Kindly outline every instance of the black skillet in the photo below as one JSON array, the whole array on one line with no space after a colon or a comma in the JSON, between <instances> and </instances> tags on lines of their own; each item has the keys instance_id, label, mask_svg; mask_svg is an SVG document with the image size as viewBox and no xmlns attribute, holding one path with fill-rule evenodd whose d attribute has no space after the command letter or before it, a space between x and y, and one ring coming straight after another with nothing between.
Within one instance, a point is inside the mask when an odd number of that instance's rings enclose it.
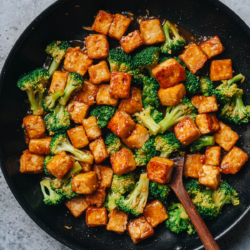
<instances>
[{"instance_id":1,"label":"black skillet","mask_svg":"<svg viewBox=\"0 0 250 250\"><path fill-rule=\"evenodd\" d=\"M21 127L22 119L26 113L26 106L24 102L27 98L25 93L21 92L16 86L17 79L21 74L42 66L46 58L44 50L47 44L54 40L69 40L76 39L83 40L88 33L81 26L91 26L94 16L99 9L108 10L112 13L124 11L130 11L138 15L145 15L148 9L152 15L169 19L191 31L197 37L218 35L226 49L217 59L224 59L231 58L233 62L233 68L236 73L243 73L246 77L246 81L241 85L245 93L244 101L250 105L248 83L250 79L250 30L244 22L234 13L221 3L215 0L176 0L172 1L156 0L97 1L65 0L54 3L35 19L23 33L14 46L3 68L0 80L1 93L0 102L0 135L1 167L6 180L15 197L25 211L40 227L57 240L73 249L155 249L202 249L201 243L197 235L189 236L185 234L177 235L171 232L162 224L155 229L155 235L135 246L128 235L120 235L106 231L105 227L95 228L90 228L85 225L84 218L76 219L68 213L64 205L57 207L44 206L39 184L40 176L19 174L19 159L22 151L26 149ZM250 187L249 183L250 173L248 162L236 176L222 176L240 193L241 205L234 207L229 205L225 207L221 216L215 220L206 223L216 240L221 237L243 218L250 208ZM248 127L231 127L241 135L237 145L247 152L250 137ZM65 226L72 227L72 229L66 229Z\"/></svg>"}]
</instances>

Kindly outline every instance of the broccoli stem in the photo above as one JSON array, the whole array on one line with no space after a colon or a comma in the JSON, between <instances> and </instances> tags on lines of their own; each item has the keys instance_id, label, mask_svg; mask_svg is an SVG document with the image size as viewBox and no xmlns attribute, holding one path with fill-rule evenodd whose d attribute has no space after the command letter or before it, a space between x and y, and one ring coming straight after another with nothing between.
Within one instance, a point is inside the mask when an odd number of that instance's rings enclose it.
<instances>
[{"instance_id":1,"label":"broccoli stem","mask_svg":"<svg viewBox=\"0 0 250 250\"><path fill-rule=\"evenodd\" d=\"M57 69L59 66L60 62L58 63L54 58L53 60L48 71L50 75L54 75L53 74Z\"/></svg>"},{"instance_id":2,"label":"broccoli stem","mask_svg":"<svg viewBox=\"0 0 250 250\"><path fill-rule=\"evenodd\" d=\"M167 43L170 43L171 42L170 33L169 35L170 26L168 21L164 24L163 29L163 31L166 38Z\"/></svg>"},{"instance_id":3,"label":"broccoli stem","mask_svg":"<svg viewBox=\"0 0 250 250\"><path fill-rule=\"evenodd\" d=\"M169 25L171 30L173 34L176 39L180 39L181 38L182 39L175 26L173 25L169 22Z\"/></svg>"},{"instance_id":4,"label":"broccoli stem","mask_svg":"<svg viewBox=\"0 0 250 250\"><path fill-rule=\"evenodd\" d=\"M237 95L235 101L236 109L235 107L235 112L236 112L238 113L234 115L238 115L240 119L242 119L246 116L245 113L246 109L243 102L242 97L242 93L241 93Z\"/></svg>"},{"instance_id":5,"label":"broccoli stem","mask_svg":"<svg viewBox=\"0 0 250 250\"><path fill-rule=\"evenodd\" d=\"M230 85L241 80L241 84L243 82L245 78L242 74L239 74L237 75L231 79L226 82Z\"/></svg>"},{"instance_id":6,"label":"broccoli stem","mask_svg":"<svg viewBox=\"0 0 250 250\"><path fill-rule=\"evenodd\" d=\"M76 175L80 173L82 170L82 168L79 162L77 161L76 161L73 166L64 176L62 180L62 181L66 183L71 177L72 179L72 175Z\"/></svg>"},{"instance_id":7,"label":"broccoli stem","mask_svg":"<svg viewBox=\"0 0 250 250\"><path fill-rule=\"evenodd\" d=\"M33 112L33 114L38 115L39 115L39 106L36 100L35 96L36 92L32 91L33 90L26 89L26 93L27 93L30 104L30 108Z\"/></svg>"},{"instance_id":8,"label":"broccoli stem","mask_svg":"<svg viewBox=\"0 0 250 250\"><path fill-rule=\"evenodd\" d=\"M162 151L160 154L160 157L169 158L171 154L171 153L166 151Z\"/></svg>"},{"instance_id":9,"label":"broccoli stem","mask_svg":"<svg viewBox=\"0 0 250 250\"><path fill-rule=\"evenodd\" d=\"M58 98L62 96L64 92L63 90L58 90L60 91L56 91L56 92L45 97L45 105L49 111L50 110L53 109L55 105Z\"/></svg>"}]
</instances>

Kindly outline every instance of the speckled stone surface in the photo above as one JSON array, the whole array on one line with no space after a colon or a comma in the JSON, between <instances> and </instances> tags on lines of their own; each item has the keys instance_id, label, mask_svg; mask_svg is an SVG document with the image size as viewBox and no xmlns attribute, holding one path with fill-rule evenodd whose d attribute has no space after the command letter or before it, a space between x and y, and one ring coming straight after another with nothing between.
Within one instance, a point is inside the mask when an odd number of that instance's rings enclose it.
<instances>
[{"instance_id":1,"label":"speckled stone surface","mask_svg":"<svg viewBox=\"0 0 250 250\"><path fill-rule=\"evenodd\" d=\"M34 223L22 209L16 201L8 187L0 170L0 250L46 250L50 249L57 250L64 250L69 249L58 242L49 236ZM20 35L33 19L52 3L56 1L52 0L44 0L40 1L34 0L0 0L0 69L1 69L9 52ZM239 225L238 225L219 241L217 242L222 250L250 250L250 214L248 214ZM250 9L250 0L221 0L224 3L232 9L250 26L250 17L249 13Z\"/></svg>"}]
</instances>

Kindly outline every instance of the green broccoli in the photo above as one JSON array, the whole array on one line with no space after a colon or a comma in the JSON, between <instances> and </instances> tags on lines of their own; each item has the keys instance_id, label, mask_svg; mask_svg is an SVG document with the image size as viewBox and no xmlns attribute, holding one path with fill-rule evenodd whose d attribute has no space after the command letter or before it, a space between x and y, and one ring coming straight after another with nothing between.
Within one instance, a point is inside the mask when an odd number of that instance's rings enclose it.
<instances>
[{"instance_id":1,"label":"green broccoli","mask_svg":"<svg viewBox=\"0 0 250 250\"><path fill-rule=\"evenodd\" d=\"M157 123L159 123L163 118L163 113L158 111L157 109L152 108L151 111L150 116L151 114L152 119Z\"/></svg>"},{"instance_id":2,"label":"green broccoli","mask_svg":"<svg viewBox=\"0 0 250 250\"><path fill-rule=\"evenodd\" d=\"M132 78L131 84L137 86L143 85L144 81L145 74L146 74L144 69L143 68L140 68L136 69L132 69L127 72L127 73L131 74Z\"/></svg>"},{"instance_id":3,"label":"green broccoli","mask_svg":"<svg viewBox=\"0 0 250 250\"><path fill-rule=\"evenodd\" d=\"M59 90L54 93L49 94L44 98L42 103L45 111L49 112L52 111L56 104L56 102L58 99L59 98L64 94L64 91L63 90Z\"/></svg>"},{"instance_id":4,"label":"green broccoli","mask_svg":"<svg viewBox=\"0 0 250 250\"><path fill-rule=\"evenodd\" d=\"M200 82L201 92L204 96L208 97L214 95L214 86L212 81L209 77L205 76L201 76L203 77L200 77Z\"/></svg>"},{"instance_id":5,"label":"green broccoli","mask_svg":"<svg viewBox=\"0 0 250 250\"><path fill-rule=\"evenodd\" d=\"M199 92L201 88L201 86L200 82L199 77L191 73L191 72L187 70L185 71L186 73L186 80L185 85L187 92L191 94L195 94Z\"/></svg>"},{"instance_id":6,"label":"green broccoli","mask_svg":"<svg viewBox=\"0 0 250 250\"><path fill-rule=\"evenodd\" d=\"M170 188L167 185L152 181L150 181L149 186L149 194L155 198L155 199L160 200L165 206L167 203L167 198L170 192Z\"/></svg>"},{"instance_id":7,"label":"green broccoli","mask_svg":"<svg viewBox=\"0 0 250 250\"><path fill-rule=\"evenodd\" d=\"M50 177L53 178L55 177L51 174L49 172L47 168L47 164L53 159L53 155L49 155L45 157L43 165L44 169L44 173Z\"/></svg>"},{"instance_id":8,"label":"green broccoli","mask_svg":"<svg viewBox=\"0 0 250 250\"><path fill-rule=\"evenodd\" d=\"M111 132L112 133L110 133L106 136L105 143L107 150L108 154L111 156L118 152L121 149L122 145L120 138L115 134Z\"/></svg>"},{"instance_id":9,"label":"green broccoli","mask_svg":"<svg viewBox=\"0 0 250 250\"><path fill-rule=\"evenodd\" d=\"M201 136L190 145L190 151L193 152L198 152L203 148L201 147L212 146L216 143L215 142L214 136L208 135L203 135Z\"/></svg>"}]
</instances>

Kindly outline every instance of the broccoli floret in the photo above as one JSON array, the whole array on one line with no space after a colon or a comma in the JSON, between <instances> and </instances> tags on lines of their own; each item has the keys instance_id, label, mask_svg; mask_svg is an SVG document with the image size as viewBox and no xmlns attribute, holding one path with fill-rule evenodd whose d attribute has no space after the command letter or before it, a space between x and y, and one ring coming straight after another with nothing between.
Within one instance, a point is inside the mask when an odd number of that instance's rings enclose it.
<instances>
[{"instance_id":1,"label":"broccoli floret","mask_svg":"<svg viewBox=\"0 0 250 250\"><path fill-rule=\"evenodd\" d=\"M53 156L51 155L49 155L45 157L43 165L44 169L44 173L50 177L54 178L54 176L52 174L51 175L47 169L47 165L53 158Z\"/></svg>"},{"instance_id":2,"label":"broccoli floret","mask_svg":"<svg viewBox=\"0 0 250 250\"><path fill-rule=\"evenodd\" d=\"M167 56L169 57L163 57L159 60L158 64L159 64L169 59L174 59L178 61L181 65L182 67L187 68L184 62L182 61L176 56L170 57L172 56Z\"/></svg>"},{"instance_id":3,"label":"broccoli floret","mask_svg":"<svg viewBox=\"0 0 250 250\"><path fill-rule=\"evenodd\" d=\"M203 148L201 147L212 146L216 143L215 142L214 136L207 135L203 135L201 136L190 145L190 151L193 152L198 152Z\"/></svg>"},{"instance_id":4,"label":"broccoli floret","mask_svg":"<svg viewBox=\"0 0 250 250\"><path fill-rule=\"evenodd\" d=\"M204 96L208 97L214 95L214 86L212 81L209 77L203 76L201 77L200 78L200 82L201 92Z\"/></svg>"},{"instance_id":5,"label":"broccoli floret","mask_svg":"<svg viewBox=\"0 0 250 250\"><path fill-rule=\"evenodd\" d=\"M108 134L105 140L105 144L107 149L108 154L111 156L118 152L121 149L122 145L120 138L115 134L111 132L111 133Z\"/></svg>"},{"instance_id":6,"label":"broccoli floret","mask_svg":"<svg viewBox=\"0 0 250 250\"><path fill-rule=\"evenodd\" d=\"M107 193L104 205L108 211L111 211L117 208L117 206L121 197L121 194L120 193L116 193L111 190L110 190L108 194Z\"/></svg>"},{"instance_id":7,"label":"broccoli floret","mask_svg":"<svg viewBox=\"0 0 250 250\"><path fill-rule=\"evenodd\" d=\"M146 74L144 69L140 68L138 69L132 69L126 72L130 74L131 74L132 78L131 84L133 85L140 86L138 85L143 85L144 81L145 74Z\"/></svg>"},{"instance_id":8,"label":"broccoli floret","mask_svg":"<svg viewBox=\"0 0 250 250\"><path fill-rule=\"evenodd\" d=\"M46 90L46 86L48 81L51 77L48 71L43 68L39 68L22 76L18 81L17 85L22 91L26 91L30 104L30 108L33 112L34 115L42 115L44 110L42 104L44 91Z\"/></svg>"},{"instance_id":9,"label":"broccoli floret","mask_svg":"<svg viewBox=\"0 0 250 250\"><path fill-rule=\"evenodd\" d=\"M58 99L59 98L64 94L64 91L63 90L59 90L54 93L51 93L46 96L45 97L43 100L43 104L42 102L45 111L49 112L52 111L56 104L56 102Z\"/></svg>"},{"instance_id":10,"label":"broccoli floret","mask_svg":"<svg viewBox=\"0 0 250 250\"><path fill-rule=\"evenodd\" d=\"M193 94L194 94L200 91L201 87L199 77L198 77L190 72L191 71L186 70L185 73L186 71L186 79L185 86L187 90L188 93Z\"/></svg>"},{"instance_id":11,"label":"broccoli floret","mask_svg":"<svg viewBox=\"0 0 250 250\"><path fill-rule=\"evenodd\" d=\"M149 194L154 197L154 198L160 200L165 206L167 203L167 198L170 192L170 188L167 185L152 181L150 181L149 186Z\"/></svg>"}]
</instances>

